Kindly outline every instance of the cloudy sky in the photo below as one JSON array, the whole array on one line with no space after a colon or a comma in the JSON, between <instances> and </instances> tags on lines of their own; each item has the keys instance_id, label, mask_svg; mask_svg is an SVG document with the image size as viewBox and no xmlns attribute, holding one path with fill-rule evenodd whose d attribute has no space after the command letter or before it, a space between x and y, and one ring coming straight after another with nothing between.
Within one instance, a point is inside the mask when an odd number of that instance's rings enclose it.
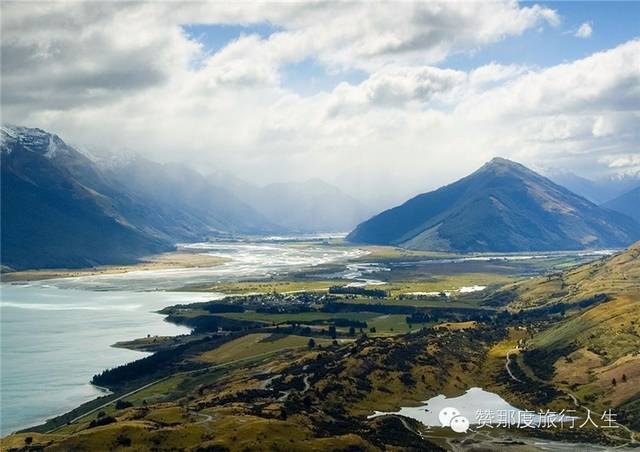
<instances>
[{"instance_id":1,"label":"cloudy sky","mask_svg":"<svg viewBox=\"0 0 640 452\"><path fill-rule=\"evenodd\" d=\"M206 173L222 169L258 183L319 177L334 183L363 198L399 196L431 189L468 173L495 155L510 158L539 169L572 171L586 177L640 171L640 2L583 2L531 3L503 2L391 3L123 2L2 2L2 122L44 128L90 151L136 152L154 160L186 162Z\"/></svg>"}]
</instances>

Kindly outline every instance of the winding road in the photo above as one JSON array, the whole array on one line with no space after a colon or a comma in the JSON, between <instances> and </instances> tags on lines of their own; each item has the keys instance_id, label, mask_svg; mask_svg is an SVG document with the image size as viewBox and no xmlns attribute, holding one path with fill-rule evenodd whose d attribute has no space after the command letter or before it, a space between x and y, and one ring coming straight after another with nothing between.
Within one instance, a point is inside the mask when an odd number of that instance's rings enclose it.
<instances>
[{"instance_id":1,"label":"winding road","mask_svg":"<svg viewBox=\"0 0 640 452\"><path fill-rule=\"evenodd\" d=\"M516 381L522 383L523 381L517 378L512 372L510 368L511 360L511 354L520 351L518 347L515 348L507 352L506 357L505 368L511 378Z\"/></svg>"},{"instance_id":2,"label":"winding road","mask_svg":"<svg viewBox=\"0 0 640 452\"><path fill-rule=\"evenodd\" d=\"M260 354L238 359L215 365L203 368L187 371L178 372L153 381L138 388L117 397L89 411L78 416L67 422L67 424L72 424L115 403L120 400L127 398L141 391L171 378L178 376L188 375L206 371L221 369L239 363L256 359L289 350L302 348L305 346L293 346ZM47 432L48 433L53 433L66 425L61 425ZM195 415L200 413L194 412Z\"/></svg>"}]
</instances>

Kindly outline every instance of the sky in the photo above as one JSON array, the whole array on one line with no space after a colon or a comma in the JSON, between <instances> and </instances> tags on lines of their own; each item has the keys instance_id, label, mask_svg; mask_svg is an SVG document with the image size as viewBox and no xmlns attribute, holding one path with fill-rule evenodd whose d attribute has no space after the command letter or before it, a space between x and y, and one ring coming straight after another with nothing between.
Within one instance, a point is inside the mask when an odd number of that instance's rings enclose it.
<instances>
[{"instance_id":1,"label":"sky","mask_svg":"<svg viewBox=\"0 0 640 452\"><path fill-rule=\"evenodd\" d=\"M640 163L640 2L327 2L63 2L1 2L1 122L43 128L90 152L136 153L156 161L185 163L204 173L224 171L258 184L319 177L368 202L393 200L429 190L468 174L496 155L509 158L546 173L569 171L589 178L638 173Z\"/></svg>"}]
</instances>

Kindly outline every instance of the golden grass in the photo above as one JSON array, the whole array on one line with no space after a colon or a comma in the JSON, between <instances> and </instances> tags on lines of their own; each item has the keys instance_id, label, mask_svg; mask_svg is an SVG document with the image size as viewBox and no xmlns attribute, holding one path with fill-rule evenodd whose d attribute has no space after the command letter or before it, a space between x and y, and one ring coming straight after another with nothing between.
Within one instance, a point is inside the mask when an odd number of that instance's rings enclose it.
<instances>
[{"instance_id":1,"label":"golden grass","mask_svg":"<svg viewBox=\"0 0 640 452\"><path fill-rule=\"evenodd\" d=\"M576 267L566 272L521 281L505 287L517 291L519 298L510 304L510 310L516 310L561 302L571 303L587 299L595 295L604 294L620 298L629 297L640 300L640 241L625 251L614 256Z\"/></svg>"},{"instance_id":2,"label":"golden grass","mask_svg":"<svg viewBox=\"0 0 640 452\"><path fill-rule=\"evenodd\" d=\"M470 329L477 327L477 322L473 321L465 321L463 322L449 322L436 325L434 328L439 329L457 330Z\"/></svg>"},{"instance_id":3,"label":"golden grass","mask_svg":"<svg viewBox=\"0 0 640 452\"><path fill-rule=\"evenodd\" d=\"M566 357L561 357L554 365L555 369L554 382L562 384L572 385L579 384L588 384L593 378L590 376L591 370L603 366L603 360L599 355L585 348L582 348L570 354Z\"/></svg>"},{"instance_id":4,"label":"golden grass","mask_svg":"<svg viewBox=\"0 0 640 452\"><path fill-rule=\"evenodd\" d=\"M289 335L270 340L271 333L258 333L244 336L227 343L215 349L203 353L194 358L194 361L205 363L215 364L222 363L278 351L288 349L303 348L307 346L309 338L295 335ZM316 344L327 344L331 342L329 339L321 338L314 338Z\"/></svg>"},{"instance_id":5,"label":"golden grass","mask_svg":"<svg viewBox=\"0 0 640 452\"><path fill-rule=\"evenodd\" d=\"M183 424L189 421L189 417L185 413L179 406L172 405L156 407L143 419L159 424L167 426Z\"/></svg>"},{"instance_id":6,"label":"golden grass","mask_svg":"<svg viewBox=\"0 0 640 452\"><path fill-rule=\"evenodd\" d=\"M27 446L27 438L30 439L29 445L37 450L38 447L44 447L50 444L54 441L58 441L64 438L64 435L56 434L25 433L24 433L14 434L5 437L0 440L0 451L4 452L12 449L19 450Z\"/></svg>"},{"instance_id":7,"label":"golden grass","mask_svg":"<svg viewBox=\"0 0 640 452\"><path fill-rule=\"evenodd\" d=\"M640 394L640 355L635 355L629 354L619 359L607 366L596 370L595 375L597 384L605 390L606 394L605 398L607 403L614 407L618 406L627 401ZM615 378L616 382L615 386L611 381ZM623 375L626 375L626 381L623 381Z\"/></svg>"},{"instance_id":8,"label":"golden grass","mask_svg":"<svg viewBox=\"0 0 640 452\"><path fill-rule=\"evenodd\" d=\"M544 331L536 336L530 343L531 347L540 348L562 347L575 341L581 347L588 347L607 360L614 360L634 351L640 350L640 300L623 297L596 306Z\"/></svg>"},{"instance_id":9,"label":"golden grass","mask_svg":"<svg viewBox=\"0 0 640 452\"><path fill-rule=\"evenodd\" d=\"M410 258L424 257L443 258L457 256L453 253L430 251L411 250L392 246L372 245L360 245L356 247L362 249L368 252L368 254L359 259L368 261L384 259L385 260L398 260Z\"/></svg>"}]
</instances>

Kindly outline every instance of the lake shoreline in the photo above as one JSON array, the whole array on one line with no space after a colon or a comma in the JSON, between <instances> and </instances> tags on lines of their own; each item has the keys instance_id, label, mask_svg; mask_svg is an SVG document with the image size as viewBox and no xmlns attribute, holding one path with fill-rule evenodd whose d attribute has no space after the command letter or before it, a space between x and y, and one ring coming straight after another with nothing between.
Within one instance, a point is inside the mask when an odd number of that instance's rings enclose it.
<instances>
[{"instance_id":1,"label":"lake shoreline","mask_svg":"<svg viewBox=\"0 0 640 452\"><path fill-rule=\"evenodd\" d=\"M193 250L185 249L148 256L133 264L111 265L73 269L66 268L50 269L33 269L13 271L4 271L0 273L0 282L13 283L40 281L50 279L105 275L116 275L139 271L160 270L170 269L210 267L220 266L229 261L227 258L199 253Z\"/></svg>"}]
</instances>

